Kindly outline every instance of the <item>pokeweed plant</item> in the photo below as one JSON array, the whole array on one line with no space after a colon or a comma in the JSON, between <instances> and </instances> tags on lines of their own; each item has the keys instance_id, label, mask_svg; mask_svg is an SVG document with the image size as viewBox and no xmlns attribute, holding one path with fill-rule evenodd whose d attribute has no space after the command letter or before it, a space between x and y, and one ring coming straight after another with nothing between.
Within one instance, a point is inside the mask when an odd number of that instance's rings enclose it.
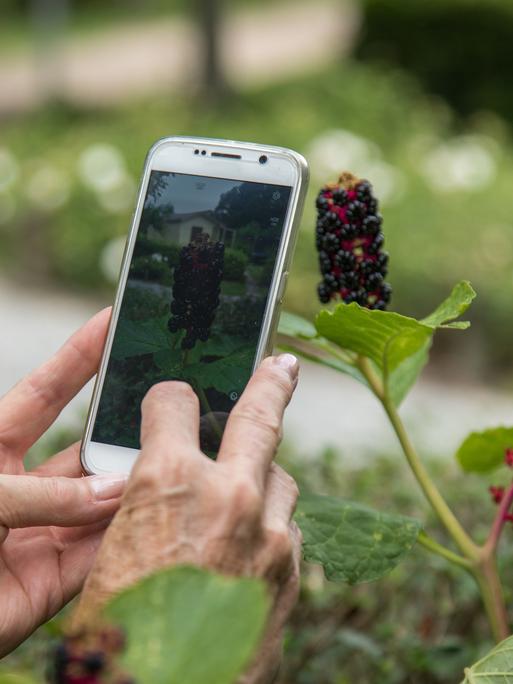
<instances>
[{"instance_id":1,"label":"pokeweed plant","mask_svg":"<svg viewBox=\"0 0 513 684\"><path fill-rule=\"evenodd\" d=\"M468 309L476 294L468 281L458 283L447 298L431 314L420 320L385 310L392 291L385 281L388 257L383 251L382 219L370 183L343 172L338 182L322 187L316 202L318 212L316 238L322 281L317 290L322 304L339 300L333 308L320 310L313 322L285 312L280 321L280 346L305 358L350 376L366 386L381 404L396 435L405 458L420 488L451 540L451 545L441 543L416 520L395 514L378 512L353 502L314 494L301 495L296 518L303 531L305 559L323 564L327 579L357 583L378 579L395 567L417 542L470 574L477 583L494 639L500 641L509 635L509 625L497 563L498 543L513 502L513 486L492 488L491 493L499 506L485 543L478 543L464 527L440 491L418 453L399 413L399 408L426 364L435 333L441 329L464 330L471 324L457 319ZM465 471L488 472L505 461L513 466L513 428L501 427L470 435L459 447L457 459ZM468 681L474 681L469 669Z\"/></svg>"}]
</instances>

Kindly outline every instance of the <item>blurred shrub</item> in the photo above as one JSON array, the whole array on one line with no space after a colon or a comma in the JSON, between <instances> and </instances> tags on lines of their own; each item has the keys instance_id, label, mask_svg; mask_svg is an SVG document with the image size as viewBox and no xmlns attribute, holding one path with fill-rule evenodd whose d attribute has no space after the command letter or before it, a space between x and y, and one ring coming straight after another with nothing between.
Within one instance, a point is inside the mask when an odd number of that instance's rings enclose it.
<instances>
[{"instance_id":1,"label":"blurred shrub","mask_svg":"<svg viewBox=\"0 0 513 684\"><path fill-rule=\"evenodd\" d=\"M149 318L157 318L169 312L169 302L166 298L148 290L143 290L138 287L127 287L124 295L123 304L126 317L132 320L145 320Z\"/></svg>"},{"instance_id":2,"label":"blurred shrub","mask_svg":"<svg viewBox=\"0 0 513 684\"><path fill-rule=\"evenodd\" d=\"M442 96L458 110L466 114L484 109L498 112L513 122L513 74L511 68L511 46L513 39L513 5L507 0L490 0L484 3L473 0L431 0L427 2L413 2L409 0L363 0L365 19L357 54L360 58L384 61L403 67L415 74L429 90Z\"/></svg>"},{"instance_id":3,"label":"blurred shrub","mask_svg":"<svg viewBox=\"0 0 513 684\"><path fill-rule=\"evenodd\" d=\"M170 266L175 266L179 263L180 247L175 245L166 244L141 236L139 236L134 249L134 256L144 256L161 255Z\"/></svg>"},{"instance_id":4,"label":"blurred shrub","mask_svg":"<svg viewBox=\"0 0 513 684\"><path fill-rule=\"evenodd\" d=\"M347 167L374 182L385 219L386 248L391 254L390 281L394 289L393 307L401 312L421 316L429 312L459 279L469 278L480 293L472 314L473 327L466 339L465 354L477 354L467 366L485 375L492 359L501 372L511 368L511 291L513 287L513 257L511 195L513 180L513 148L508 130L496 116L475 116L462 129L449 107L423 93L416 81L402 71L348 63L283 83L244 92L215 106L199 107L194 99L162 97L108 111L79 111L64 107L38 112L2 124L0 151L0 263L4 269L26 281L50 277L67 287L94 290L109 287L101 267L103 253L113 238L126 235L135 199L135 181L151 142L170 132L262 141L303 151L311 164L311 183L286 296L286 308L311 316L316 310L317 259L314 242L314 198L319 187Z\"/></svg>"},{"instance_id":5,"label":"blurred shrub","mask_svg":"<svg viewBox=\"0 0 513 684\"><path fill-rule=\"evenodd\" d=\"M248 257L243 251L231 248L226 248L224 256L224 271L223 275L225 279L233 281L243 281L245 277L245 271L248 264Z\"/></svg>"},{"instance_id":6,"label":"blurred shrub","mask_svg":"<svg viewBox=\"0 0 513 684\"><path fill-rule=\"evenodd\" d=\"M170 267L166 262L157 260L151 256L138 256L133 259L131 264L130 273L131 277L147 280L152 280L160 285L169 284L172 282L172 273Z\"/></svg>"}]
</instances>

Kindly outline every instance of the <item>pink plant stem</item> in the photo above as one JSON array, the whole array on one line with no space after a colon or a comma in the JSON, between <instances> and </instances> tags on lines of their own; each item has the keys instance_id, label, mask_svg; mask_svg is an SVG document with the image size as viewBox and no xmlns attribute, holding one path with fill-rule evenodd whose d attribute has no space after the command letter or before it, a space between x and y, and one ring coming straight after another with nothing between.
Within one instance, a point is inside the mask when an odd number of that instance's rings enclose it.
<instances>
[{"instance_id":1,"label":"pink plant stem","mask_svg":"<svg viewBox=\"0 0 513 684\"><path fill-rule=\"evenodd\" d=\"M510 486L506 491L500 503L489 535L484 548L489 552L493 553L497 547L502 530L506 521L506 517L513 502L513 481Z\"/></svg>"}]
</instances>

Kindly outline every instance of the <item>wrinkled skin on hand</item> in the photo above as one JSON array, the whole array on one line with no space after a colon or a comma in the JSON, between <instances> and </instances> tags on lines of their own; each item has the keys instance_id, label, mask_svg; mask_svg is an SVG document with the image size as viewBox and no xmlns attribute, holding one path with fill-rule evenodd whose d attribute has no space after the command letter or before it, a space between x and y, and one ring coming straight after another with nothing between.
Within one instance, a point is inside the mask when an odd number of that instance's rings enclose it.
<instances>
[{"instance_id":1,"label":"wrinkled skin on hand","mask_svg":"<svg viewBox=\"0 0 513 684\"><path fill-rule=\"evenodd\" d=\"M65 406L96 372L102 352L111 310L103 310L71 337L55 356L20 382L0 400L0 656L5 655L33 632L39 625L52 617L81 589L107 525L118 507L126 478L122 476L82 477L79 455L79 444L72 445L34 470L27 472L24 466L25 453L48 429Z\"/></svg>"},{"instance_id":2,"label":"wrinkled skin on hand","mask_svg":"<svg viewBox=\"0 0 513 684\"><path fill-rule=\"evenodd\" d=\"M209 459L199 449L199 405L196 395L187 384L176 382L159 383L149 391L142 404L141 454L133 469L119 510L107 531L87 581L72 623L73 630L81 631L94 623L99 610L112 595L157 569L178 564L192 564L228 574L265 578L274 601L264 642L255 663L241 680L245 683L269 682L279 666L283 626L297 598L299 570L300 532L292 519L298 492L294 480L272 461L281 437L283 413L297 383L298 364L294 357L289 354L266 359L254 375L229 417L217 462Z\"/></svg>"}]
</instances>

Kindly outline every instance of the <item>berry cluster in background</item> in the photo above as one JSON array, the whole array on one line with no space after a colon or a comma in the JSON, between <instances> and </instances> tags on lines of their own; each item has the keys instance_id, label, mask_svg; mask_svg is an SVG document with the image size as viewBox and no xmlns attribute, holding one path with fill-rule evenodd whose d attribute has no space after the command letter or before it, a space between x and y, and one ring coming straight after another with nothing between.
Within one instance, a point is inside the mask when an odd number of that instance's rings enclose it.
<instances>
[{"instance_id":1,"label":"berry cluster in background","mask_svg":"<svg viewBox=\"0 0 513 684\"><path fill-rule=\"evenodd\" d=\"M193 348L197 340L204 341L208 339L220 299L220 290L224 265L224 244L220 242L212 242L207 234L202 233L181 249L178 264L174 271L174 279L170 309L172 315L167 325L172 334L185 329L185 334L181 342L182 349L187 350Z\"/></svg>"},{"instance_id":2,"label":"berry cluster in background","mask_svg":"<svg viewBox=\"0 0 513 684\"><path fill-rule=\"evenodd\" d=\"M318 295L321 302L325 303L338 298L347 303L355 302L370 309L385 309L391 297L391 286L383 280L387 273L388 255L383 249L384 237L381 230L382 218L378 211L378 202L373 193L371 184L367 181L359 179L350 173L342 173L337 183L330 183L323 187L317 197L316 247L319 253L319 262L322 280L318 287Z\"/></svg>"}]
</instances>

